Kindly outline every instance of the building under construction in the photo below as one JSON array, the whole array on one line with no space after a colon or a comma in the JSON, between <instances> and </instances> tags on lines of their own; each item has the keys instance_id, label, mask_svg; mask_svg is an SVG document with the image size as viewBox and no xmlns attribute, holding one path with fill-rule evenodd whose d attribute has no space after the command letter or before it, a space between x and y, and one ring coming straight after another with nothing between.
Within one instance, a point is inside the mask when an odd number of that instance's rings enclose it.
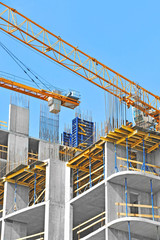
<instances>
[{"instance_id":1,"label":"building under construction","mask_svg":"<svg viewBox=\"0 0 160 240\"><path fill-rule=\"evenodd\" d=\"M19 101L11 98L9 109L9 119L8 130L2 130L8 126L6 122L0 121L0 181L0 240L7 240L98 240L160 240L160 186L160 165L159 161L160 153L160 109L160 97L155 95L106 66L97 60L91 57L39 25L12 8L0 2L1 11L0 16L0 29L24 44L99 87L110 94L108 115L104 126L101 130L101 134L96 134L95 123L77 116L72 120L72 133L65 131L62 135L62 144L59 144L59 114L62 106L73 110L80 104L79 96L72 90L65 94L58 90L53 90L31 87L4 76L0 76L0 86L7 89L14 91L48 102L48 110L42 104L40 112L39 139L29 136L29 102L24 100L20 106ZM126 120L126 110L131 107L133 112L133 123ZM3 45L1 46L17 61L19 60ZM27 73L28 68L22 70ZM19 61L19 65L23 62ZM22 68L26 67L22 64Z\"/></svg>"},{"instance_id":2,"label":"building under construction","mask_svg":"<svg viewBox=\"0 0 160 240\"><path fill-rule=\"evenodd\" d=\"M1 239L63 239L68 240L75 239L135 239L139 240L144 239L159 239L160 234L159 225L160 216L159 211L159 172L160 168L159 159L160 134L154 131L148 131L138 127L121 126L83 150L79 148L79 151L57 143L29 137L28 133L29 129L29 108L20 107L16 105L10 104L9 121L9 130L0 130L0 135L1 157L0 161L1 173L1 196Z\"/></svg>"}]
</instances>

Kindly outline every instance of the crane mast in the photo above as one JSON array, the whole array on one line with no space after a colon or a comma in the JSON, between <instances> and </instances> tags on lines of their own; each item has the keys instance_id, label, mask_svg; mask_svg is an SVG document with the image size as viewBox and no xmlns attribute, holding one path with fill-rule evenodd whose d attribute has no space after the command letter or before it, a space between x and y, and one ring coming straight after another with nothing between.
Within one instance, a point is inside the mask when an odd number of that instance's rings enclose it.
<instances>
[{"instance_id":1,"label":"crane mast","mask_svg":"<svg viewBox=\"0 0 160 240\"><path fill-rule=\"evenodd\" d=\"M160 97L147 90L139 85L113 70L96 59L83 52L76 47L75 47L64 40L61 37L54 34L31 20L20 13L14 9L0 2L0 4L3 10L0 14L0 29L18 40L29 46L33 49L39 52L57 63L73 72L97 86L113 95L119 99L119 101L127 103L128 108L131 106L143 112L147 116L149 116L156 120L155 122L159 123L160 107Z\"/></svg>"}]
</instances>

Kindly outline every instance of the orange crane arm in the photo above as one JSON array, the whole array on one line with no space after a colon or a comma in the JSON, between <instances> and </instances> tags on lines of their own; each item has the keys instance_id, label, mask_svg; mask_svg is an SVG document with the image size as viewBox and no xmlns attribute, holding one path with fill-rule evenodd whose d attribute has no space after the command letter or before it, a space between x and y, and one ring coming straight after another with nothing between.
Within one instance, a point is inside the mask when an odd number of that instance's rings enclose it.
<instances>
[{"instance_id":1,"label":"orange crane arm","mask_svg":"<svg viewBox=\"0 0 160 240\"><path fill-rule=\"evenodd\" d=\"M147 115L149 115L159 121L160 108L160 97L152 93L108 67L96 59L83 52L65 41L60 37L47 30L23 15L14 9L0 2L3 10L0 14L0 29L5 32L39 52L68 69L92 83L115 96L121 101L127 102L128 107L133 106L142 111Z\"/></svg>"},{"instance_id":2,"label":"orange crane arm","mask_svg":"<svg viewBox=\"0 0 160 240\"><path fill-rule=\"evenodd\" d=\"M5 79L7 78L0 77L0 87L1 87L18 92L23 94L37 98L43 100L48 101L48 97L52 97L53 98L61 101L61 105L65 107L73 109L78 106L79 106L80 102L80 101L71 98L60 94L45 90L41 89L40 90L32 87L27 86L23 84L11 80Z\"/></svg>"}]
</instances>

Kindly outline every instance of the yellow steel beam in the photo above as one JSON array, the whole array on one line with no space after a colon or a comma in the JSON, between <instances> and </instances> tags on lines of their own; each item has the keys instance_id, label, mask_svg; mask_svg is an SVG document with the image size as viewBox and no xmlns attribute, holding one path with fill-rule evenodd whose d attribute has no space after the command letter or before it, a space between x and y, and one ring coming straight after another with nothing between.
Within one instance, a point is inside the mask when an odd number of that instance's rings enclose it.
<instances>
[{"instance_id":1,"label":"yellow steel beam","mask_svg":"<svg viewBox=\"0 0 160 240\"><path fill-rule=\"evenodd\" d=\"M77 132L80 134L86 136L88 134L81 132Z\"/></svg>"},{"instance_id":2,"label":"yellow steel beam","mask_svg":"<svg viewBox=\"0 0 160 240\"><path fill-rule=\"evenodd\" d=\"M121 127L126 130L130 132L134 132L134 130L130 127L123 125Z\"/></svg>"},{"instance_id":3,"label":"yellow steel beam","mask_svg":"<svg viewBox=\"0 0 160 240\"><path fill-rule=\"evenodd\" d=\"M37 169L45 171L47 169L44 167L39 165L35 165L34 169Z\"/></svg>"},{"instance_id":4,"label":"yellow steel beam","mask_svg":"<svg viewBox=\"0 0 160 240\"><path fill-rule=\"evenodd\" d=\"M79 124L79 128L85 133L86 132Z\"/></svg>"},{"instance_id":5,"label":"yellow steel beam","mask_svg":"<svg viewBox=\"0 0 160 240\"><path fill-rule=\"evenodd\" d=\"M82 158L84 153L87 154L90 152L88 148L87 150L86 150L78 155L79 156L74 157L73 159L69 161L69 165L70 165L75 162L81 158Z\"/></svg>"},{"instance_id":6,"label":"yellow steel beam","mask_svg":"<svg viewBox=\"0 0 160 240\"><path fill-rule=\"evenodd\" d=\"M84 172L89 173L89 172L90 171L85 168L77 165L73 165L67 164L67 167L69 167L73 169L77 169L76 170L78 169Z\"/></svg>"},{"instance_id":7,"label":"yellow steel beam","mask_svg":"<svg viewBox=\"0 0 160 240\"><path fill-rule=\"evenodd\" d=\"M149 153L154 150L158 148L159 148L160 144L160 143L157 143L151 147L147 150L147 153Z\"/></svg>"},{"instance_id":8,"label":"yellow steel beam","mask_svg":"<svg viewBox=\"0 0 160 240\"><path fill-rule=\"evenodd\" d=\"M137 134L137 130L136 130L134 131L133 131L129 134L127 136L123 137L116 142L116 144L119 144L126 140L127 137L128 139L136 134Z\"/></svg>"},{"instance_id":9,"label":"yellow steel beam","mask_svg":"<svg viewBox=\"0 0 160 240\"><path fill-rule=\"evenodd\" d=\"M149 134L148 134L143 138L141 138L131 145L131 148L133 148L137 146L141 143L142 143L142 141L147 139L149 136Z\"/></svg>"},{"instance_id":10,"label":"yellow steel beam","mask_svg":"<svg viewBox=\"0 0 160 240\"><path fill-rule=\"evenodd\" d=\"M24 172L24 171L29 169L29 166L25 167L20 170L16 171L16 172L11 174L8 176L4 178L4 181L8 180L15 177L16 176Z\"/></svg>"}]
</instances>

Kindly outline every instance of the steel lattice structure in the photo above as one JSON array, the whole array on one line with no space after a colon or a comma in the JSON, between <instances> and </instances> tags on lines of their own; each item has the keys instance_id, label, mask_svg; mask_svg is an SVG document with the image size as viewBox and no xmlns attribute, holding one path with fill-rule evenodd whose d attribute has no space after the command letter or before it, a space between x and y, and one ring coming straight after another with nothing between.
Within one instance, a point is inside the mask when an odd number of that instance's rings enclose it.
<instances>
[{"instance_id":1,"label":"steel lattice structure","mask_svg":"<svg viewBox=\"0 0 160 240\"><path fill-rule=\"evenodd\" d=\"M2 3L0 3L2 10L0 14L0 29L5 32L39 52L49 58L80 76L97 86L115 96L121 101L125 102L128 107L133 106L142 111L147 115L152 116L159 123L160 105L160 97L152 93L130 80L108 67L96 59L83 52L77 48L68 43L60 37L47 30L23 15L14 9Z\"/></svg>"}]
</instances>

